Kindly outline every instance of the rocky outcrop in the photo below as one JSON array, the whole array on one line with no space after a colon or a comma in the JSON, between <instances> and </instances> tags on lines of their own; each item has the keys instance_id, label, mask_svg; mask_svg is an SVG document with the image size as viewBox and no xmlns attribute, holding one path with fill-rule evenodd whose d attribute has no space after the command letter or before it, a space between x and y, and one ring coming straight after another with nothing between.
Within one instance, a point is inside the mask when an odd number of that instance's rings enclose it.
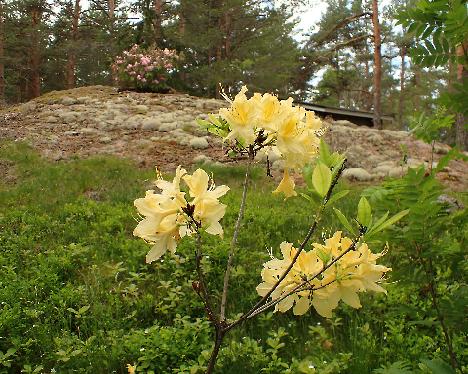
<instances>
[{"instance_id":1,"label":"rocky outcrop","mask_svg":"<svg viewBox=\"0 0 468 374\"><path fill-rule=\"evenodd\" d=\"M28 141L46 156L54 160L103 154L111 154L133 158L147 166L157 165L163 169L172 170L179 164L204 163L218 161L226 163L231 162L225 155L220 139L212 137L197 125L196 118L206 118L208 113L217 112L220 107L226 106L226 102L189 96L184 94L156 94L129 92L118 92L113 87L95 86L50 93L27 103L0 111L0 138ZM449 150L448 146L437 143L435 159L431 161L431 147L415 139L405 131L376 130L357 126L345 121L330 122L326 139L333 149L346 153L349 167L343 176L353 181L366 182L403 175L407 168L434 162ZM466 163L452 162L444 177L453 182L463 184L467 167ZM270 159L273 163L273 169L282 169L281 160Z\"/></svg>"}]
</instances>

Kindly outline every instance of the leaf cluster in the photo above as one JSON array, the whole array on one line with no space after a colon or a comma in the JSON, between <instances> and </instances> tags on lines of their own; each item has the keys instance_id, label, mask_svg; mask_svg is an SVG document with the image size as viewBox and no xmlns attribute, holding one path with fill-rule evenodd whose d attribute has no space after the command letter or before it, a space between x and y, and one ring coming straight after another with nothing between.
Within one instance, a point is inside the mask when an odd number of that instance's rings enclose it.
<instances>
[{"instance_id":1,"label":"leaf cluster","mask_svg":"<svg viewBox=\"0 0 468 374\"><path fill-rule=\"evenodd\" d=\"M466 35L468 35L468 16L465 0L419 0L415 6L401 12L397 17L398 23L407 29L407 32L413 34L417 41L415 45L410 49L410 54L414 62L423 66L441 66L446 64L449 60L467 65L467 51L465 50L462 56L457 56L456 51L457 46L462 45L466 42Z\"/></svg>"}]
</instances>

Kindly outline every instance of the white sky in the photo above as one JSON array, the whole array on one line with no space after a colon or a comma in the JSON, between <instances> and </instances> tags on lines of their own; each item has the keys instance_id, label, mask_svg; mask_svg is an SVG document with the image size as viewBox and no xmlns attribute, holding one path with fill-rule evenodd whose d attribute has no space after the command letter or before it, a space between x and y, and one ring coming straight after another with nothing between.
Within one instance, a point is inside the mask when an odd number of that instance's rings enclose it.
<instances>
[{"instance_id":1,"label":"white sky","mask_svg":"<svg viewBox=\"0 0 468 374\"><path fill-rule=\"evenodd\" d=\"M305 39L304 34L310 31L312 27L316 26L322 15L326 11L327 7L327 2L319 0L311 0L309 5L300 7L296 13L299 19L299 23L296 29L296 36L297 40L302 41Z\"/></svg>"},{"instance_id":2,"label":"white sky","mask_svg":"<svg viewBox=\"0 0 468 374\"><path fill-rule=\"evenodd\" d=\"M327 7L327 1L319 0L309 0L309 5L300 7L297 11L296 15L299 19L299 23L295 30L297 40L302 41L304 33L309 31L311 27L315 25L320 19L322 15L325 11ZM87 9L89 6L89 0L82 0L81 3L83 9ZM277 0L278 3L283 3L288 2L288 0ZM127 1L131 4L132 0Z\"/></svg>"}]
</instances>

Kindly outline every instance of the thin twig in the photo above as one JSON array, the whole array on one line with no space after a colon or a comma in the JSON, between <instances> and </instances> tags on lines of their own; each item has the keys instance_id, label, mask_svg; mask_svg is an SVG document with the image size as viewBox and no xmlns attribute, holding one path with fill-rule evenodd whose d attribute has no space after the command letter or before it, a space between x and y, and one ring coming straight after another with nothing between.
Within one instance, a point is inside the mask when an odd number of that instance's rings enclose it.
<instances>
[{"instance_id":1,"label":"thin twig","mask_svg":"<svg viewBox=\"0 0 468 374\"><path fill-rule=\"evenodd\" d=\"M203 301L208 318L212 321L215 326L219 326L219 321L214 310L210 300L210 296L209 296L204 275L201 264L202 254L202 247L201 236L199 231L197 231L196 238L197 247L196 256L196 266L198 277L199 284L193 287L202 300Z\"/></svg>"},{"instance_id":2,"label":"thin twig","mask_svg":"<svg viewBox=\"0 0 468 374\"><path fill-rule=\"evenodd\" d=\"M225 273L224 277L224 281L222 297L220 311L220 319L223 323L226 318L225 318L228 288L229 284L229 279L232 266L232 263L240 229L242 219L243 219L245 209L247 192L248 186L248 182L250 175L250 171L253 160L253 155L249 155L249 161L247 165L243 186L243 190L240 208L231 242L229 255Z\"/></svg>"}]
</instances>

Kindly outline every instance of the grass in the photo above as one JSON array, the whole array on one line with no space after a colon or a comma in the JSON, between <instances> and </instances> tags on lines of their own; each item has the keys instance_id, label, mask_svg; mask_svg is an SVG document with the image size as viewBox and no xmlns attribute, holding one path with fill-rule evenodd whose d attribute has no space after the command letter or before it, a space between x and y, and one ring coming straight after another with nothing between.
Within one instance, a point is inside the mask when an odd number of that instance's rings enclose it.
<instances>
[{"instance_id":1,"label":"grass","mask_svg":"<svg viewBox=\"0 0 468 374\"><path fill-rule=\"evenodd\" d=\"M205 319L203 308L192 289L192 282L195 278L193 259L194 246L190 239L183 239L178 248L178 255L151 265L143 263L149 245L131 235L136 223L133 201L151 187L153 171L139 169L129 161L105 157L56 163L46 162L25 144L3 142L0 149L0 165L8 167L0 184L0 302L0 373L32 372L127 373L126 364L138 363L138 371L161 373L199 373L211 346L211 330ZM324 373L369 373L384 363L417 356L428 347L437 347L438 337L428 337L421 341L417 339L420 333L417 326L408 329L392 311L391 303L402 303L408 295L390 292L390 298L363 296L365 308L358 311L343 306L332 321L327 321L312 313L300 318L269 313L233 332L221 353L219 365L221 373L292 372L313 373L312 366ZM270 193L275 188L261 170L255 169L250 187L246 213L229 294L229 312L231 317L245 310L258 299L255 289L260 280L261 264L268 259L268 248L278 252L279 243L285 240L296 243L303 238L312 220L314 208L301 197L284 201ZM227 184L232 188L223 201L229 206L223 222L226 231L224 240L206 236L204 265L214 294L219 297L230 238L239 206L244 169L213 167L216 184ZM351 215L355 210L360 193L360 188L352 188L349 196L337 205L342 211ZM328 213L313 240L321 240L322 231L334 231L340 224ZM401 342L406 333L412 335L408 343ZM412 344L412 351L407 351L405 344Z\"/></svg>"}]
</instances>

